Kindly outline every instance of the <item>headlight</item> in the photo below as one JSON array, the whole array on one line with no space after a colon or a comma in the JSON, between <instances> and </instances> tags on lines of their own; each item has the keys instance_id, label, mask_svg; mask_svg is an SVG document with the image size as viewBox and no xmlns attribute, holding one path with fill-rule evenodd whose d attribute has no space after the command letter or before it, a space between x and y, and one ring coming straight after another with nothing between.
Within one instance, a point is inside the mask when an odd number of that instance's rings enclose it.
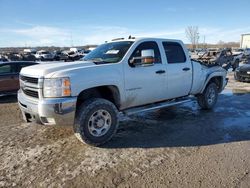
<instances>
[{"instance_id":1,"label":"headlight","mask_svg":"<svg viewBox=\"0 0 250 188\"><path fill-rule=\"evenodd\" d=\"M68 78L54 78L50 79L44 79L44 81L43 94L45 98L63 97L71 96L71 86L70 79Z\"/></svg>"},{"instance_id":2,"label":"headlight","mask_svg":"<svg viewBox=\"0 0 250 188\"><path fill-rule=\"evenodd\" d=\"M248 71L247 74L250 74L250 71Z\"/></svg>"}]
</instances>

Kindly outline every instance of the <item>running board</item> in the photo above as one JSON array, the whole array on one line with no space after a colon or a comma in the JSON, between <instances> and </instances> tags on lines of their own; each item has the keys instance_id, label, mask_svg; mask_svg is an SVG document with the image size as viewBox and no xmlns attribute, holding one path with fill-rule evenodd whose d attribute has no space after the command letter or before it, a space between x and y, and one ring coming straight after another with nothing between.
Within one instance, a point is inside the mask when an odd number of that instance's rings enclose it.
<instances>
[{"instance_id":1,"label":"running board","mask_svg":"<svg viewBox=\"0 0 250 188\"><path fill-rule=\"evenodd\" d=\"M172 106L181 104L185 103L190 102L193 100L191 99L182 99L184 100L175 101L171 101L163 102L155 104L152 104L141 107L137 107L133 108L123 111L124 114L126 115L130 115L138 113L150 111L163 108Z\"/></svg>"}]
</instances>

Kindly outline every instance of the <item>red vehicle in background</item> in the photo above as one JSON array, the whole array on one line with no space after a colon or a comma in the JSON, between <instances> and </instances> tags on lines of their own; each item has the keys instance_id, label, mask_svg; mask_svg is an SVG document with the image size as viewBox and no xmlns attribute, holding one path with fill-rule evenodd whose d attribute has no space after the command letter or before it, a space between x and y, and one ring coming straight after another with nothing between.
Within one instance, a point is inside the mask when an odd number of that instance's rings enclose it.
<instances>
[{"instance_id":1,"label":"red vehicle in background","mask_svg":"<svg viewBox=\"0 0 250 188\"><path fill-rule=\"evenodd\" d=\"M24 61L16 61L12 62L0 62L0 95L11 94L16 93L19 89L19 73L23 67L31 66L37 64L36 62Z\"/></svg>"}]
</instances>

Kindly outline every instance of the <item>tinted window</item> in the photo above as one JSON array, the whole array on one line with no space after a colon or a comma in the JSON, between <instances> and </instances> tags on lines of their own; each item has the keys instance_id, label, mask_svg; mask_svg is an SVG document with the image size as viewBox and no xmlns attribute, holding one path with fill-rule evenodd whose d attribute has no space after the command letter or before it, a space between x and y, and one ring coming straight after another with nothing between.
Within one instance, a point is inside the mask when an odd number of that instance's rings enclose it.
<instances>
[{"instance_id":1,"label":"tinted window","mask_svg":"<svg viewBox=\"0 0 250 188\"><path fill-rule=\"evenodd\" d=\"M169 64L176 63L185 63L186 61L186 57L182 47L179 43L173 42L163 42L163 44L166 56Z\"/></svg>"},{"instance_id":2,"label":"tinted window","mask_svg":"<svg viewBox=\"0 0 250 188\"><path fill-rule=\"evenodd\" d=\"M9 65L3 65L1 66L0 64L0 74L4 74L11 73L11 65L7 64Z\"/></svg>"},{"instance_id":3,"label":"tinted window","mask_svg":"<svg viewBox=\"0 0 250 188\"><path fill-rule=\"evenodd\" d=\"M144 50L153 49L154 51L155 59L154 57L155 61L154 63L161 63L161 57L160 53L159 48L156 42L144 42L138 45L138 46L133 53L130 59L132 59L134 57L141 57L141 51Z\"/></svg>"}]
</instances>

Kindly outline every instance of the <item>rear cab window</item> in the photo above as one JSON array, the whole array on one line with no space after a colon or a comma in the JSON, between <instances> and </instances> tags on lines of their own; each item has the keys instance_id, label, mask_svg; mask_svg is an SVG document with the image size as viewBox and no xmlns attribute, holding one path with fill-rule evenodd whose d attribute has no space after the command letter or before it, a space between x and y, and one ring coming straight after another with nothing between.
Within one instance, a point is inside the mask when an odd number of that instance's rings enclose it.
<instances>
[{"instance_id":1,"label":"rear cab window","mask_svg":"<svg viewBox=\"0 0 250 188\"><path fill-rule=\"evenodd\" d=\"M170 64L181 63L185 63L187 59L184 51L182 45L177 42L164 42L162 43L164 48L165 54L169 65Z\"/></svg>"}]
</instances>

